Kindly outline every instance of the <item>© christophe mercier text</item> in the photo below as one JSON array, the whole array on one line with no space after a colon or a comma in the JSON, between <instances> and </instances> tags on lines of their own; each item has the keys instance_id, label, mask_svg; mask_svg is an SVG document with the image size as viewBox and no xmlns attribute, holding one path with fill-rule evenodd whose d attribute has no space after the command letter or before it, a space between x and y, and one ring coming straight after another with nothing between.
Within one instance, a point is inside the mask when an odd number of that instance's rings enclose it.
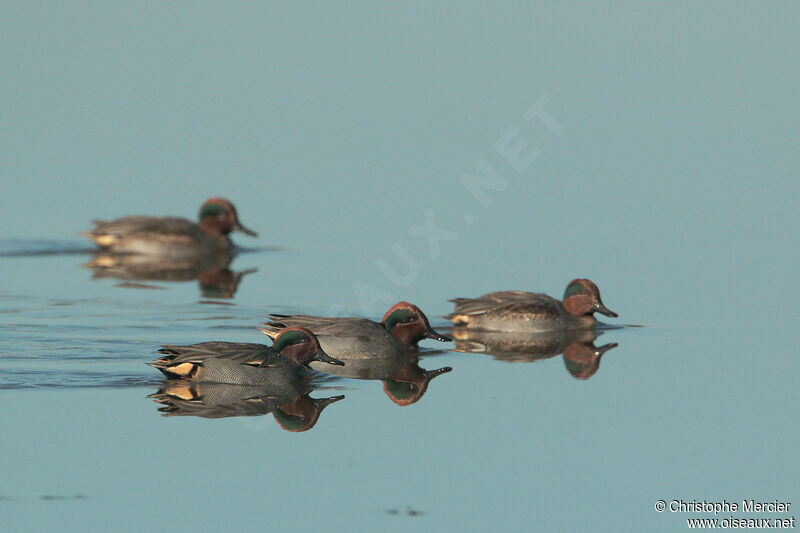
<instances>
[{"instance_id":1,"label":"\u00a9 christophe mercier text","mask_svg":"<svg viewBox=\"0 0 800 533\"><path fill-rule=\"evenodd\" d=\"M724 500L720 502L696 501L697 500L686 501L678 499L670 501L668 508L670 512L707 513L735 513L740 511L750 513L784 513L789 511L792 502L780 502L776 500L767 502L761 502L753 500L742 500L741 504Z\"/></svg>"}]
</instances>

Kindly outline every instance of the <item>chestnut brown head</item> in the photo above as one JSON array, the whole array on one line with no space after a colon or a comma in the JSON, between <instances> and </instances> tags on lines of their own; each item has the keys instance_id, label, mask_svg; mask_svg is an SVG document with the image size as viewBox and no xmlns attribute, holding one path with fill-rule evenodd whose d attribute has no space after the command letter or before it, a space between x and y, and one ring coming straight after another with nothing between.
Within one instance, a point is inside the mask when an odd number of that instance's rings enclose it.
<instances>
[{"instance_id":1,"label":"chestnut brown head","mask_svg":"<svg viewBox=\"0 0 800 533\"><path fill-rule=\"evenodd\" d=\"M258 236L255 232L243 226L239 221L237 212L232 203L225 199L215 197L207 200L201 207L199 213L199 223L201 230L208 234L216 236L227 235L233 231L238 231L250 236Z\"/></svg>"},{"instance_id":2,"label":"chestnut brown head","mask_svg":"<svg viewBox=\"0 0 800 533\"><path fill-rule=\"evenodd\" d=\"M274 340L272 348L283 356L301 366L307 366L312 361L319 361L343 367L344 363L327 355L321 347L317 338L310 330L300 327L288 327L280 332L280 334Z\"/></svg>"},{"instance_id":3,"label":"chestnut brown head","mask_svg":"<svg viewBox=\"0 0 800 533\"><path fill-rule=\"evenodd\" d=\"M411 347L416 347L419 341L425 338L429 338L449 343L452 339L439 333L432 329L425 314L416 306L407 302L401 301L388 310L382 319L381 322L390 334L398 340Z\"/></svg>"},{"instance_id":4,"label":"chestnut brown head","mask_svg":"<svg viewBox=\"0 0 800 533\"><path fill-rule=\"evenodd\" d=\"M604 306L600 296L599 290L595 284L587 279L575 279L570 282L565 291L562 305L567 312L575 316L586 316L598 312L609 317L617 317L618 315Z\"/></svg>"}]
</instances>

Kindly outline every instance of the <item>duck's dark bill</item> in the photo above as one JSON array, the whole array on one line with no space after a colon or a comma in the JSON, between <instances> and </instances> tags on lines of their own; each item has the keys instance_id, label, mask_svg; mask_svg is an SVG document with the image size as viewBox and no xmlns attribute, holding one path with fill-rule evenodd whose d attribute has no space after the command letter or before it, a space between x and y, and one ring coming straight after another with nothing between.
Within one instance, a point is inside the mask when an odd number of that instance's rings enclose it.
<instances>
[{"instance_id":1,"label":"duck's dark bill","mask_svg":"<svg viewBox=\"0 0 800 533\"><path fill-rule=\"evenodd\" d=\"M234 229L249 236L256 237L259 235L251 229L247 228L237 221L236 226L235 224Z\"/></svg>"},{"instance_id":2,"label":"duck's dark bill","mask_svg":"<svg viewBox=\"0 0 800 533\"><path fill-rule=\"evenodd\" d=\"M320 349L317 353L315 359L318 361L323 362L334 365L340 366L344 366L346 364L342 361L329 356L324 352Z\"/></svg>"},{"instance_id":3,"label":"duck's dark bill","mask_svg":"<svg viewBox=\"0 0 800 533\"><path fill-rule=\"evenodd\" d=\"M612 318L618 317L618 314L617 314L606 307L601 303L599 302L595 304L594 309L595 311Z\"/></svg>"},{"instance_id":4,"label":"duck's dark bill","mask_svg":"<svg viewBox=\"0 0 800 533\"><path fill-rule=\"evenodd\" d=\"M428 329L425 335L425 338L433 339L438 341L445 342L452 342L452 338L441 334L432 329Z\"/></svg>"}]
</instances>

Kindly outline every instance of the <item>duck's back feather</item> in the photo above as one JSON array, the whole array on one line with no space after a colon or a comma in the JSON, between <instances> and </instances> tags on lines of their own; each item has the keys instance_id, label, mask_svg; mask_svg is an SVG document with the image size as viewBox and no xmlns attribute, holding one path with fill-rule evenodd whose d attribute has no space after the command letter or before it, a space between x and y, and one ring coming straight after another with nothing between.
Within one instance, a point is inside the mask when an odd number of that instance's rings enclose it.
<instances>
[{"instance_id":1,"label":"duck's back feather","mask_svg":"<svg viewBox=\"0 0 800 533\"><path fill-rule=\"evenodd\" d=\"M256 366L266 366L284 358L265 345L253 343L235 343L212 341L189 345L165 345L157 352L166 355L158 360L173 366L185 363L201 364L209 359L224 359L235 363Z\"/></svg>"},{"instance_id":2,"label":"duck's back feather","mask_svg":"<svg viewBox=\"0 0 800 533\"><path fill-rule=\"evenodd\" d=\"M470 317L487 316L510 318L517 316L524 316L545 319L558 319L561 315L559 301L545 294L514 290L512 291L501 291L485 294L476 298L457 298L451 301L455 303L454 312L446 317L452 321L458 323L469 322Z\"/></svg>"},{"instance_id":3,"label":"duck's back feather","mask_svg":"<svg viewBox=\"0 0 800 533\"><path fill-rule=\"evenodd\" d=\"M195 235L200 231L198 225L184 218L173 217L129 216L109 221L97 220L93 221L94 228L87 233L97 235L156 234L163 235Z\"/></svg>"},{"instance_id":4,"label":"duck's back feather","mask_svg":"<svg viewBox=\"0 0 800 533\"><path fill-rule=\"evenodd\" d=\"M323 350L334 358L353 358L372 357L382 355L396 355L408 352L409 348L392 336L382 324L367 319L346 317L327 317L300 315L291 316L272 314L268 318L272 321L264 325L260 330L274 339L284 327L297 326L304 327L312 331L317 337Z\"/></svg>"},{"instance_id":5,"label":"duck's back feather","mask_svg":"<svg viewBox=\"0 0 800 533\"><path fill-rule=\"evenodd\" d=\"M324 335L339 337L346 337L373 336L379 334L388 334L385 328L380 324L367 319L357 318L327 317L304 315L296 315L292 316L275 314L269 315L275 337L285 327L297 326L309 329L317 336ZM274 339L272 333L268 335Z\"/></svg>"}]
</instances>

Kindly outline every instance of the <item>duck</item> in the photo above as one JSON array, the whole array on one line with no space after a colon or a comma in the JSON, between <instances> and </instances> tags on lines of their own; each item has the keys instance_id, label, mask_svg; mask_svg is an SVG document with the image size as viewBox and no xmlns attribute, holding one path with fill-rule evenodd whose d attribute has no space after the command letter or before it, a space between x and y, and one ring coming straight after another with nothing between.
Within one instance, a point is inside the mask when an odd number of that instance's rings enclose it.
<instances>
[{"instance_id":1,"label":"duck","mask_svg":"<svg viewBox=\"0 0 800 533\"><path fill-rule=\"evenodd\" d=\"M476 298L458 298L451 300L455 305L454 312L446 316L455 326L493 331L514 332L540 332L560 330L593 329L598 323L594 316L595 311L611 318L619 316L603 304L597 286L587 278L573 279L567 286L562 302L545 294L511 290L488 293Z\"/></svg>"},{"instance_id":2,"label":"duck","mask_svg":"<svg viewBox=\"0 0 800 533\"><path fill-rule=\"evenodd\" d=\"M213 341L189 345L164 345L157 352L163 355L148 365L158 369L169 379L180 379L196 382L225 383L240 385L277 385L295 379L296 375L308 369L310 361L319 361L333 365L344 365L344 362L331 357L322 349L316 336L306 328L296 327L288 327L275 337L272 347L261 344Z\"/></svg>"},{"instance_id":3,"label":"duck","mask_svg":"<svg viewBox=\"0 0 800 533\"><path fill-rule=\"evenodd\" d=\"M108 221L102 220L93 220L94 228L82 234L106 252L178 257L203 255L213 253L230 253L234 246L229 236L232 231L237 231L256 238L257 233L243 226L239 220L237 212L232 203L224 198L214 197L205 201L200 208L198 223L178 217L130 216Z\"/></svg>"},{"instance_id":4,"label":"duck","mask_svg":"<svg viewBox=\"0 0 800 533\"><path fill-rule=\"evenodd\" d=\"M362 318L346 317L324 317L318 316L269 314L269 322L263 324L259 329L273 340L286 328L296 326L307 328L316 335L322 348L332 357L349 359L383 357L406 354L417 350L419 341L427 338L449 343L452 339L435 331L430 325L426 315L415 305L405 301L401 301L392 306L385 314L380 322Z\"/></svg>"}]
</instances>

